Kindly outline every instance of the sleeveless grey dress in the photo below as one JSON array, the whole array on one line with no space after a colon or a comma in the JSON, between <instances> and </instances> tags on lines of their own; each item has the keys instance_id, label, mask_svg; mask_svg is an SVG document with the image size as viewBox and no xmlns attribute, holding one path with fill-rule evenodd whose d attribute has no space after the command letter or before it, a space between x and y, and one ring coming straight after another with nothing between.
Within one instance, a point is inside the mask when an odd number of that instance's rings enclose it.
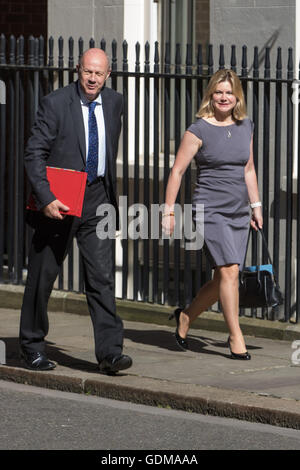
<instances>
[{"instance_id":1,"label":"sleeveless grey dress","mask_svg":"<svg viewBox=\"0 0 300 470\"><path fill-rule=\"evenodd\" d=\"M194 123L187 130L202 140L202 147L195 156L197 167L197 182L193 197L193 210L196 223L200 221L197 204L204 204L204 246L208 249L213 267L231 264L238 264L242 270L246 249L250 218L248 194L244 176L244 168L249 159L251 138L253 130L253 122L246 117L242 122L226 126L219 126L211 124L200 118Z\"/></svg>"}]
</instances>

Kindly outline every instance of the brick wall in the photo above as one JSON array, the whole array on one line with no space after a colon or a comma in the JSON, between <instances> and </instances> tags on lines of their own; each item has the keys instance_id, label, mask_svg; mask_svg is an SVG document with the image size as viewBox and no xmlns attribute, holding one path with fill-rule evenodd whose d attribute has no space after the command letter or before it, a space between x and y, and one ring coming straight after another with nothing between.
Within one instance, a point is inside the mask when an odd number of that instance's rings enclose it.
<instances>
[{"instance_id":1,"label":"brick wall","mask_svg":"<svg viewBox=\"0 0 300 470\"><path fill-rule=\"evenodd\" d=\"M210 17L209 0L196 0L195 7L195 28L196 44L200 43L204 46L209 43L210 33ZM205 51L205 47L203 50Z\"/></svg>"},{"instance_id":2,"label":"brick wall","mask_svg":"<svg viewBox=\"0 0 300 470\"><path fill-rule=\"evenodd\" d=\"M0 34L3 33L8 37L12 34L18 38L21 34L26 38L31 34L36 37L42 35L46 38L47 34L47 0L0 0Z\"/></svg>"}]
</instances>

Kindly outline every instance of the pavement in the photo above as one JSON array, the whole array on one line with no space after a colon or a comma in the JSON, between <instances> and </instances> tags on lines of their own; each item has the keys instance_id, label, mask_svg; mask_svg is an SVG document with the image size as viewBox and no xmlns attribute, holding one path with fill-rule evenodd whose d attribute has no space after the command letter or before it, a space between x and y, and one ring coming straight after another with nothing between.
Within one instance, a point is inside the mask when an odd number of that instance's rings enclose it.
<instances>
[{"instance_id":1,"label":"pavement","mask_svg":"<svg viewBox=\"0 0 300 470\"><path fill-rule=\"evenodd\" d=\"M133 367L114 376L101 375L98 371L94 353L93 331L84 296L53 291L49 305L49 333L47 337L47 355L58 364L54 370L45 372L30 371L23 367L18 354L18 337L20 308L23 291L23 286L1 285L0 290L0 339L5 343L5 364L0 365L0 379L52 389L96 395L103 397L153 406L179 409L197 413L228 417L286 427L300 429L300 325L260 319L240 317L241 326L244 333L248 350L252 357L251 361L237 361L231 359L226 343L228 334L221 313L206 312L197 320L188 337L190 350L185 352L178 349L174 339L175 321L167 321L172 308L136 302L117 301L118 314L123 318L125 331L124 352L133 358Z\"/></svg>"}]
</instances>

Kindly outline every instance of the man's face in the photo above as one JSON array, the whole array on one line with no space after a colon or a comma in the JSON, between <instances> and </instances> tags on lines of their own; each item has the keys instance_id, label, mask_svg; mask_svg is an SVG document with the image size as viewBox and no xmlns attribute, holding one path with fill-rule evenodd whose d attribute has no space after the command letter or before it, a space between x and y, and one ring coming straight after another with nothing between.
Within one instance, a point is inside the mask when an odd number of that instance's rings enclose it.
<instances>
[{"instance_id":1,"label":"man's face","mask_svg":"<svg viewBox=\"0 0 300 470\"><path fill-rule=\"evenodd\" d=\"M80 85L88 100L93 101L99 94L107 78L109 77L110 73L109 67L106 55L102 51L96 50L98 51L89 50L84 54L82 58L81 63L78 67L79 79Z\"/></svg>"}]
</instances>

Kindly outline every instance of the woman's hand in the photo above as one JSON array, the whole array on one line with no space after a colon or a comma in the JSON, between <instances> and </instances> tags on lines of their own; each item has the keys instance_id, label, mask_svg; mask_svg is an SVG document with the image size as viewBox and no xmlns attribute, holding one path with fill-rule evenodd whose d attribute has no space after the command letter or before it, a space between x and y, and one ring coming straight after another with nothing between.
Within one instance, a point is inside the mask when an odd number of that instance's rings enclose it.
<instances>
[{"instance_id":1,"label":"woman's hand","mask_svg":"<svg viewBox=\"0 0 300 470\"><path fill-rule=\"evenodd\" d=\"M258 227L260 229L262 229L263 225L263 220L261 207L256 207L252 209L252 216L250 224L251 224L251 227L257 231L258 231Z\"/></svg>"},{"instance_id":2,"label":"woman's hand","mask_svg":"<svg viewBox=\"0 0 300 470\"><path fill-rule=\"evenodd\" d=\"M171 215L167 213L162 215L162 227L163 231L167 236L171 236L174 230L175 224L175 217L173 214Z\"/></svg>"}]
</instances>

